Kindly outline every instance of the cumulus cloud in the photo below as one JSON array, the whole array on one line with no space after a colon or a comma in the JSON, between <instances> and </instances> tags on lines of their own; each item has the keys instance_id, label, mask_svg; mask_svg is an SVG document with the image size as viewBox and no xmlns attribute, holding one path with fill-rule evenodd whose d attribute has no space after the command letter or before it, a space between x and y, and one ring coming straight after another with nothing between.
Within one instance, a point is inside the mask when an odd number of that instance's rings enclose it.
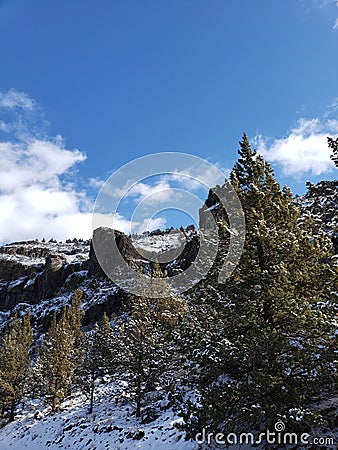
<instances>
[{"instance_id":1,"label":"cumulus cloud","mask_svg":"<svg viewBox=\"0 0 338 450\"><path fill-rule=\"evenodd\" d=\"M335 97L330 104L326 113L325 114L324 118L332 117L332 115L336 114L336 112L338 109L338 97Z\"/></svg>"},{"instance_id":2,"label":"cumulus cloud","mask_svg":"<svg viewBox=\"0 0 338 450\"><path fill-rule=\"evenodd\" d=\"M77 164L85 160L86 156L78 150L66 150L60 142L56 143L46 140L36 140L26 143L0 142L0 242L38 238L49 238L64 239L70 237L90 237L90 212L81 212L82 193L75 190L71 183L63 183L60 177L65 174Z\"/></svg>"},{"instance_id":3,"label":"cumulus cloud","mask_svg":"<svg viewBox=\"0 0 338 450\"><path fill-rule=\"evenodd\" d=\"M0 131L4 133L5 139L0 140L0 244L20 240L51 238L62 240L75 237L87 239L91 237L93 227L102 226L112 227L125 233L142 232L164 227L166 223L165 218L152 218L144 215L136 220L129 220L119 213L109 212L95 213L94 218L92 212L93 205L86 192L79 190L76 180L76 168L86 160L86 155L78 149L66 149L61 136L51 139L42 132L44 126L37 103L26 94L12 89L5 93L0 93ZM147 181L138 183L125 194L135 203L147 202L163 204L177 194L171 189L169 180L163 178L151 183ZM98 190L104 185L104 181L97 177L88 179L87 186ZM118 188L113 195L121 195L122 189L120 193Z\"/></svg>"},{"instance_id":4,"label":"cumulus cloud","mask_svg":"<svg viewBox=\"0 0 338 450\"><path fill-rule=\"evenodd\" d=\"M325 173L331 172L334 166L330 157L330 150L327 144L327 135L334 135L338 133L338 120L332 120L322 121L318 118L312 119L307 119L301 118L296 125L291 131L287 137L270 141L266 138L260 135L255 137L255 145L258 151L268 160L276 163L280 165L286 175L300 175L303 173L309 173L316 176Z\"/></svg>"},{"instance_id":5,"label":"cumulus cloud","mask_svg":"<svg viewBox=\"0 0 338 450\"><path fill-rule=\"evenodd\" d=\"M61 143L55 143L44 140L37 140L27 143L18 143L4 142L0 143L0 188L2 192L13 192L36 185L42 185L47 188L53 188L61 186L59 176L63 174L77 163L86 160L85 155L78 150L67 150L61 146Z\"/></svg>"},{"instance_id":6,"label":"cumulus cloud","mask_svg":"<svg viewBox=\"0 0 338 450\"><path fill-rule=\"evenodd\" d=\"M124 188L118 189L114 186L110 191L112 196L131 198L137 203L145 201L148 199L153 203L164 203L170 200L179 200L181 195L178 189L191 192L197 192L203 190L203 194L208 193L209 188L213 187L217 184L222 184L230 171L218 169L216 165L212 165L200 159L196 167L182 168L171 173L163 174L159 174L157 180L141 181L137 181L129 191L126 186L130 185L130 180ZM96 180L93 180L93 185L96 185ZM108 185L107 190L110 190Z\"/></svg>"},{"instance_id":7,"label":"cumulus cloud","mask_svg":"<svg viewBox=\"0 0 338 450\"><path fill-rule=\"evenodd\" d=\"M8 121L0 120L0 131L6 134L0 145L0 243L39 238L53 238L61 240L71 237L78 237L89 238L91 234L91 207L85 193L77 190L74 183L65 180L66 176L70 177L76 166L86 160L86 155L77 149L66 149L61 138L35 137L41 135L36 130L43 128L44 123L39 122L39 108L35 101L25 93L12 89L7 92L0 92L0 108L1 120L5 116Z\"/></svg>"},{"instance_id":8,"label":"cumulus cloud","mask_svg":"<svg viewBox=\"0 0 338 450\"><path fill-rule=\"evenodd\" d=\"M101 189L105 181L101 179L98 177L93 177L89 179L89 186L90 186L96 189Z\"/></svg>"},{"instance_id":9,"label":"cumulus cloud","mask_svg":"<svg viewBox=\"0 0 338 450\"><path fill-rule=\"evenodd\" d=\"M201 189L208 189L212 187L217 183L221 184L224 182L226 175L228 171L223 171L222 175L220 175L220 171L216 170L216 166L212 166L208 164L203 164L202 161L199 167L191 168L184 169L179 172L175 172L169 175L164 176L164 179L170 182L174 182L183 189L186 189L193 192L199 191Z\"/></svg>"},{"instance_id":10,"label":"cumulus cloud","mask_svg":"<svg viewBox=\"0 0 338 450\"><path fill-rule=\"evenodd\" d=\"M133 186L127 194L130 197L134 197L137 202L138 203L145 200L150 196L153 202L166 202L170 197L172 193L170 188L170 184L166 181L161 179L157 181L153 185L141 182L139 182Z\"/></svg>"}]
</instances>

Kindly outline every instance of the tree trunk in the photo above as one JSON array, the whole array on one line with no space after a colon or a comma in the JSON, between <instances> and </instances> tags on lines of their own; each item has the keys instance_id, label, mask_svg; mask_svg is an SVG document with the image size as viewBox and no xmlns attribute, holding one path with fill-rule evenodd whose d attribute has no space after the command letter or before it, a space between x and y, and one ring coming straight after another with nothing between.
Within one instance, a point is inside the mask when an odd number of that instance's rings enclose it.
<instances>
[{"instance_id":1,"label":"tree trunk","mask_svg":"<svg viewBox=\"0 0 338 450\"><path fill-rule=\"evenodd\" d=\"M93 413L94 397L95 382L94 379L92 379L90 389L90 399L89 414L91 414Z\"/></svg>"},{"instance_id":2,"label":"tree trunk","mask_svg":"<svg viewBox=\"0 0 338 450\"><path fill-rule=\"evenodd\" d=\"M138 397L136 399L136 414L135 414L138 419L141 415L141 399L142 398Z\"/></svg>"},{"instance_id":3,"label":"tree trunk","mask_svg":"<svg viewBox=\"0 0 338 450\"><path fill-rule=\"evenodd\" d=\"M13 399L11 403L9 419L9 422L13 422L15 418L15 409L16 403L15 405L15 400Z\"/></svg>"}]
</instances>

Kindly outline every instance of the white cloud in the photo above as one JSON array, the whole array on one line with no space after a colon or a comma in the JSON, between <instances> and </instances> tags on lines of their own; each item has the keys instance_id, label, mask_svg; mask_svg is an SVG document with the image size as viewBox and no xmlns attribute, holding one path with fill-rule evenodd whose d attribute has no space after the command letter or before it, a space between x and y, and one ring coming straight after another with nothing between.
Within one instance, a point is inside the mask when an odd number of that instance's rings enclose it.
<instances>
[{"instance_id":1,"label":"white cloud","mask_svg":"<svg viewBox=\"0 0 338 450\"><path fill-rule=\"evenodd\" d=\"M94 188L97 189L101 189L101 188L104 184L106 182L98 177L93 177L89 179L89 185Z\"/></svg>"},{"instance_id":2,"label":"white cloud","mask_svg":"<svg viewBox=\"0 0 338 450\"><path fill-rule=\"evenodd\" d=\"M101 213L95 212L91 217L93 224L93 229L96 229L100 227L104 227L113 228L120 231L124 232L126 234L130 234L136 230L139 227L140 223L134 223L124 218L121 214L117 213Z\"/></svg>"},{"instance_id":3,"label":"white cloud","mask_svg":"<svg viewBox=\"0 0 338 450\"><path fill-rule=\"evenodd\" d=\"M165 180L161 179L153 185L147 184L148 183L139 182L132 187L127 194L128 197L134 197L137 203L144 201L146 201L148 197L151 197L151 201L154 202L159 203L168 201L175 192L170 188L170 184Z\"/></svg>"},{"instance_id":4,"label":"white cloud","mask_svg":"<svg viewBox=\"0 0 338 450\"><path fill-rule=\"evenodd\" d=\"M222 172L212 165L201 160L196 167L181 169L171 173L161 175L159 179L152 184L143 182L138 182L126 193L126 189L114 190L113 194L134 198L137 203L144 201L149 198L151 202L160 203L175 199L179 199L181 195L179 191L173 186L177 186L182 190L190 192L196 192L202 189L205 190L215 186L217 183L222 184L226 178L227 170Z\"/></svg>"},{"instance_id":5,"label":"white cloud","mask_svg":"<svg viewBox=\"0 0 338 450\"><path fill-rule=\"evenodd\" d=\"M220 164L211 164L207 161L199 160L195 167L186 168L169 175L165 179L177 182L182 189L186 189L192 191L197 191L202 188L207 189L213 187L217 184L223 184L226 178L229 174L230 170L222 168Z\"/></svg>"},{"instance_id":6,"label":"white cloud","mask_svg":"<svg viewBox=\"0 0 338 450\"><path fill-rule=\"evenodd\" d=\"M40 238L55 238L61 240L71 237L80 237L89 238L91 233L91 214L80 210L83 194L75 191L71 184L62 183L60 176L66 173L78 163L86 159L85 155L78 150L66 150L60 142L54 143L46 140L42 141L35 140L27 143L18 143L4 142L0 143L0 242Z\"/></svg>"},{"instance_id":7,"label":"white cloud","mask_svg":"<svg viewBox=\"0 0 338 450\"><path fill-rule=\"evenodd\" d=\"M44 140L37 140L27 143L18 143L4 142L0 143L0 190L4 192L10 192L37 185L42 185L55 188L60 184L59 177L77 163L85 160L86 158L84 154L77 150L67 150L63 148L61 143L55 143Z\"/></svg>"},{"instance_id":8,"label":"white cloud","mask_svg":"<svg viewBox=\"0 0 338 450\"><path fill-rule=\"evenodd\" d=\"M38 116L39 106L27 94L13 90L0 94L0 112L5 111L10 120L7 124L0 119L0 130L7 133L7 140L0 143L0 243L39 238L63 240L74 237L87 239L91 237L93 224L92 203L85 192L77 190L75 177L73 182L68 182L78 164L86 160L86 155L77 149L67 149L59 135L54 140L47 137L37 139L31 129L39 130ZM165 219L157 218L143 218L133 222L125 218L120 214L96 214L94 218L94 227L101 226L113 227L128 234L133 232L156 229L165 226ZM137 202L145 201L150 196L152 202L163 202L170 198L172 194L168 181L160 180L154 185L139 183L127 194ZM105 182L98 178L89 178L89 186L100 189ZM30 119L34 121L31 128ZM13 134L12 141L9 137Z\"/></svg>"},{"instance_id":9,"label":"white cloud","mask_svg":"<svg viewBox=\"0 0 338 450\"><path fill-rule=\"evenodd\" d=\"M91 204L84 192L77 191L74 183L64 181L66 174L69 179L75 167L86 159L86 155L76 149L66 149L60 135L53 140L47 137L37 139L36 135L40 135L45 123L39 115L40 109L36 102L25 93L12 89L4 93L0 91L0 111L6 117L7 123L0 119L0 130L6 133L6 141L0 142L0 243L39 238L54 238L60 240L72 237L90 238L92 225Z\"/></svg>"},{"instance_id":10,"label":"white cloud","mask_svg":"<svg viewBox=\"0 0 338 450\"><path fill-rule=\"evenodd\" d=\"M338 120L328 120L324 122L319 119L307 119L301 118L292 130L287 137L275 140L269 144L267 139L261 136L256 136L255 143L258 151L268 160L277 163L283 168L283 172L288 175L299 175L305 172L315 175L331 172L334 166L330 158L330 150L327 144L327 136L338 133Z\"/></svg>"},{"instance_id":11,"label":"white cloud","mask_svg":"<svg viewBox=\"0 0 338 450\"><path fill-rule=\"evenodd\" d=\"M329 106L327 111L324 116L326 118L327 118L333 115L336 115L336 111L338 110L338 97L337 97L333 99Z\"/></svg>"},{"instance_id":12,"label":"white cloud","mask_svg":"<svg viewBox=\"0 0 338 450\"><path fill-rule=\"evenodd\" d=\"M9 124L8 124L2 120L0 120L0 131L7 132L11 129L10 128Z\"/></svg>"},{"instance_id":13,"label":"white cloud","mask_svg":"<svg viewBox=\"0 0 338 450\"><path fill-rule=\"evenodd\" d=\"M159 229L164 229L166 225L167 220L164 218L159 217L154 219L152 218L147 218L136 228L136 232L140 234L146 231L150 232Z\"/></svg>"},{"instance_id":14,"label":"white cloud","mask_svg":"<svg viewBox=\"0 0 338 450\"><path fill-rule=\"evenodd\" d=\"M34 100L29 97L26 93L17 91L15 89L11 89L4 93L0 92L0 107L9 109L20 108L26 110L32 111L35 106Z\"/></svg>"}]
</instances>

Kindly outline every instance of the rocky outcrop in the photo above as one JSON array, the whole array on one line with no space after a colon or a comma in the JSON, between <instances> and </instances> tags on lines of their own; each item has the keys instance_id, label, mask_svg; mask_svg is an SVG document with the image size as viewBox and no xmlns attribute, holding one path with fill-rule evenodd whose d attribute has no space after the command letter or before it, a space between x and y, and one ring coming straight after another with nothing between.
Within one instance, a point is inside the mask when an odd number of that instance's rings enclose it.
<instances>
[{"instance_id":1,"label":"rocky outcrop","mask_svg":"<svg viewBox=\"0 0 338 450\"><path fill-rule=\"evenodd\" d=\"M0 247L0 312L23 311L30 307L33 322L36 328L42 331L48 328L54 310L60 311L63 305L70 303L73 292L78 288L82 289L85 314L83 324L88 325L100 319L105 311L109 316L119 311L130 303L130 296L106 276L99 263L95 251L99 250L110 259L112 270L117 270L117 260L112 259L111 252L113 240L116 244L117 253L115 257L123 258L126 263L135 270L141 270L146 273L151 272L154 261L149 261L141 254L137 250L132 239L121 232L107 228L100 228L93 233L97 243L95 250L92 242L83 242L73 241L65 243L31 241L11 244ZM182 234L187 238L183 247L175 260L160 264L162 269L170 276L186 269L194 259L198 251L198 233L194 230L183 230ZM160 232L159 237L176 242L178 230L174 230L174 239L165 232ZM151 241L158 238L154 235L144 235L141 240L147 243L148 236Z\"/></svg>"},{"instance_id":2,"label":"rocky outcrop","mask_svg":"<svg viewBox=\"0 0 338 450\"><path fill-rule=\"evenodd\" d=\"M95 230L93 238L94 244L92 242L90 249L88 265L88 275L102 278L106 277L98 261L95 251L100 253L100 262L104 261L106 268L111 267L112 271L117 270L121 256L131 269L142 271L144 273L150 273L154 264L158 262L163 272L168 276L173 276L180 271L187 269L195 259L198 253L199 247L199 236L194 228L189 227L187 230L178 230L163 232L156 231L148 235L148 239L155 237L159 238L166 235L169 241L176 234L181 233L185 237L183 245L172 246L172 248L159 249L155 250L149 249L138 252L137 241L135 246L133 240L121 232L107 228L100 228ZM115 240L117 252L113 252L113 240ZM161 255L165 255L165 262L162 262Z\"/></svg>"},{"instance_id":3,"label":"rocky outcrop","mask_svg":"<svg viewBox=\"0 0 338 450\"><path fill-rule=\"evenodd\" d=\"M118 253L131 267L136 267L141 265L137 263L143 258L136 250L130 238L122 232L104 227L102 227L95 230L94 233L93 240L95 244L95 250L92 241L90 247L88 266L88 276L93 276L101 278L105 278L106 276L97 258L96 252L100 252L101 261L106 257L114 268L118 263L117 258L113 251L113 242L115 240Z\"/></svg>"},{"instance_id":4,"label":"rocky outcrop","mask_svg":"<svg viewBox=\"0 0 338 450\"><path fill-rule=\"evenodd\" d=\"M87 269L87 256L89 247L88 243L83 244L76 246L72 244L52 244L40 243L36 241L25 242L6 245L0 248L0 311L10 310L20 303L24 303L32 305L36 304L42 300L50 298L57 294L64 285L68 277L73 273Z\"/></svg>"}]
</instances>

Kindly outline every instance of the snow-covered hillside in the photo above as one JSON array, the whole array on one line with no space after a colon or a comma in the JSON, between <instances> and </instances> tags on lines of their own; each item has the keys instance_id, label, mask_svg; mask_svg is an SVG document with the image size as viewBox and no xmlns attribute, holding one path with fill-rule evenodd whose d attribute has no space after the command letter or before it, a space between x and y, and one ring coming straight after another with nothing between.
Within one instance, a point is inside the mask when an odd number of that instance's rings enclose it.
<instances>
[{"instance_id":1,"label":"snow-covered hillside","mask_svg":"<svg viewBox=\"0 0 338 450\"><path fill-rule=\"evenodd\" d=\"M153 420L143 423L133 415L133 409L128 402L116 399L116 384L108 383L97 388L97 400L93 415L88 413L87 399L82 395L74 395L68 400L64 402L60 412L53 414L38 400L27 402L24 408L18 411L15 422L8 424L0 430L0 450L59 450L63 449L80 450L191 450L227 448L229 450L263 450L267 448L264 443L254 445L246 444L245 438L240 443L240 435L236 436L239 442L235 445L228 445L214 446L214 440L208 444L206 437L204 445L194 439L187 439L181 425L183 419L175 414L165 396L158 396L163 399L155 402L149 417L153 414ZM334 450L338 441L338 431L334 433L330 430L323 428L307 438L312 444L286 445L280 448L287 450ZM230 434L226 438L231 442L235 436ZM202 434L198 439L204 439Z\"/></svg>"},{"instance_id":2,"label":"snow-covered hillside","mask_svg":"<svg viewBox=\"0 0 338 450\"><path fill-rule=\"evenodd\" d=\"M98 391L98 401L93 414L89 414L85 396L74 396L63 404L62 411L53 415L37 401L31 403L17 415L17 420L0 430L0 450L42 450L46 449L55 450L62 449L81 450L85 449L108 450L149 450L154 449L197 450L197 445L193 440L186 441L184 435L179 426L181 419L173 413L172 409L167 407L169 401L163 400L156 403L161 414L154 420L149 423L142 423L133 415L131 406L126 402L116 401L116 386L112 383L101 387Z\"/></svg>"}]
</instances>

